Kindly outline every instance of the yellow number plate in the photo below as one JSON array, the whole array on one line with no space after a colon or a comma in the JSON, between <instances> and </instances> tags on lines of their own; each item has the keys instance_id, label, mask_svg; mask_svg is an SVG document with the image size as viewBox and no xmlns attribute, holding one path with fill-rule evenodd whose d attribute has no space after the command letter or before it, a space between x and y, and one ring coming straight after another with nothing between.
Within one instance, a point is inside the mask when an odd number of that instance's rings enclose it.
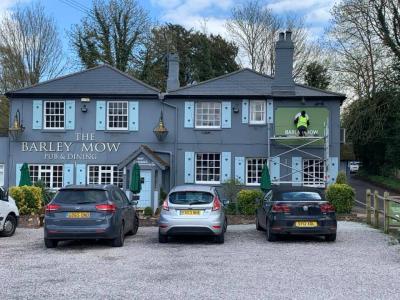
<instances>
[{"instance_id":1,"label":"yellow number plate","mask_svg":"<svg viewBox=\"0 0 400 300\"><path fill-rule=\"evenodd\" d=\"M297 221L296 223L295 221L295 226L298 227L317 227L318 225L319 224L315 221Z\"/></svg>"},{"instance_id":2,"label":"yellow number plate","mask_svg":"<svg viewBox=\"0 0 400 300\"><path fill-rule=\"evenodd\" d=\"M200 215L200 210L181 210L180 213L182 215Z\"/></svg>"},{"instance_id":3,"label":"yellow number plate","mask_svg":"<svg viewBox=\"0 0 400 300\"><path fill-rule=\"evenodd\" d=\"M67 218L90 218L90 212L70 212L68 213L67 214Z\"/></svg>"}]
</instances>

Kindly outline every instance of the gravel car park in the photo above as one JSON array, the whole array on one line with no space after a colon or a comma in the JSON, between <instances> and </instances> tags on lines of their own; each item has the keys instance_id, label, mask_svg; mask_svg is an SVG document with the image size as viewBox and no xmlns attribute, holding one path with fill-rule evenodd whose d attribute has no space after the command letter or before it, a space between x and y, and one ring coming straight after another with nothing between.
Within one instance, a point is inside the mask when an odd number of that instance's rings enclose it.
<instances>
[{"instance_id":1,"label":"gravel car park","mask_svg":"<svg viewBox=\"0 0 400 300\"><path fill-rule=\"evenodd\" d=\"M43 243L43 230L19 229L13 237L0 239L1 250L0 261L0 299L151 299L255 299L266 298L283 299L287 298L306 299L328 298L333 299L395 299L399 297L400 246L380 232L361 224L349 222L338 222L337 243L325 243L322 238L287 238L274 243L265 242L264 233L255 230L255 225L232 225L226 235L225 244L217 245L209 238L198 237L194 239L173 239L167 244L158 244L158 227L140 228L136 237L127 237L124 248L110 248L106 242L61 242L57 249L46 249Z\"/></svg>"}]
</instances>

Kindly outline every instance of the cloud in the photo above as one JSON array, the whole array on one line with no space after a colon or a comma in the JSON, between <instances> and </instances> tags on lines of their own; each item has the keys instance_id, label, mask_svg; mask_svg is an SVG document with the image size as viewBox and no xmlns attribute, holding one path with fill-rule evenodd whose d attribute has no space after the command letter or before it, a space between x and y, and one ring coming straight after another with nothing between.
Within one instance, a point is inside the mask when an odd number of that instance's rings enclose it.
<instances>
[{"instance_id":1,"label":"cloud","mask_svg":"<svg viewBox=\"0 0 400 300\"><path fill-rule=\"evenodd\" d=\"M162 21L167 22L176 23L181 25L188 29L193 28L199 30L203 30L206 25L207 33L220 34L226 37L226 31L225 26L227 15L235 2L232 0L221 0L217 1L213 0L151 0L152 5L161 8L160 17Z\"/></svg>"}]
</instances>

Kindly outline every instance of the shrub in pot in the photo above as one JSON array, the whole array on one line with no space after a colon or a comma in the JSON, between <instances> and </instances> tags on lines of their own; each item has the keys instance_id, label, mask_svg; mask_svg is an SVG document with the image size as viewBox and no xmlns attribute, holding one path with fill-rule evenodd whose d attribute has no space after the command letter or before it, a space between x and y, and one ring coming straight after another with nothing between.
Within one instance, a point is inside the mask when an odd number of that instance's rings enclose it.
<instances>
[{"instance_id":1,"label":"shrub in pot","mask_svg":"<svg viewBox=\"0 0 400 300\"><path fill-rule=\"evenodd\" d=\"M38 187L32 186L17 186L9 188L9 192L11 196L16 202L18 208L21 215L25 215L36 214L41 210L43 205L42 198L42 189Z\"/></svg>"},{"instance_id":2,"label":"shrub in pot","mask_svg":"<svg viewBox=\"0 0 400 300\"><path fill-rule=\"evenodd\" d=\"M326 198L335 208L337 213L350 213L354 205L355 199L355 193L354 189L350 186L346 184L340 184L336 183L329 186L326 190Z\"/></svg>"}]
</instances>

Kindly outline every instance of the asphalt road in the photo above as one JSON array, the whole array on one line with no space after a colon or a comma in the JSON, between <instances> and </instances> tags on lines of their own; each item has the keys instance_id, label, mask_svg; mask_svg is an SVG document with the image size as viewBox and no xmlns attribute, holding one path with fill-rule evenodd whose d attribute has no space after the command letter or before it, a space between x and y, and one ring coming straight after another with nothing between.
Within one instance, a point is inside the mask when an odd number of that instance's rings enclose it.
<instances>
[{"instance_id":1,"label":"asphalt road","mask_svg":"<svg viewBox=\"0 0 400 300\"><path fill-rule=\"evenodd\" d=\"M362 203L366 203L366 189L370 189L372 193L376 190L380 193L379 194L383 196L383 195L386 190L382 188L365 181L358 179L351 175L348 179L348 183L355 189L356 193L356 199ZM356 203L354 211L364 213L365 211L365 206L358 203ZM379 201L380 207L380 209L383 209L383 201ZM399 196L398 194L391 192L390 191L390 195L395 195ZM373 204L373 197L371 200L372 206Z\"/></svg>"},{"instance_id":2,"label":"asphalt road","mask_svg":"<svg viewBox=\"0 0 400 300\"><path fill-rule=\"evenodd\" d=\"M267 242L263 233L255 230L254 225L243 225L229 226L225 244L218 245L205 238L175 240L167 244L159 244L157 240L157 228L152 227L140 228L137 235L127 238L124 248L112 248L104 242L64 242L56 249L45 249L42 239L42 230L18 229L13 237L0 239L0 299L227 299L393 299L398 299L400 294L400 245L378 231L361 224L349 222L339 222L337 242L328 244L321 239L309 238L286 239L275 243Z\"/></svg>"}]
</instances>

